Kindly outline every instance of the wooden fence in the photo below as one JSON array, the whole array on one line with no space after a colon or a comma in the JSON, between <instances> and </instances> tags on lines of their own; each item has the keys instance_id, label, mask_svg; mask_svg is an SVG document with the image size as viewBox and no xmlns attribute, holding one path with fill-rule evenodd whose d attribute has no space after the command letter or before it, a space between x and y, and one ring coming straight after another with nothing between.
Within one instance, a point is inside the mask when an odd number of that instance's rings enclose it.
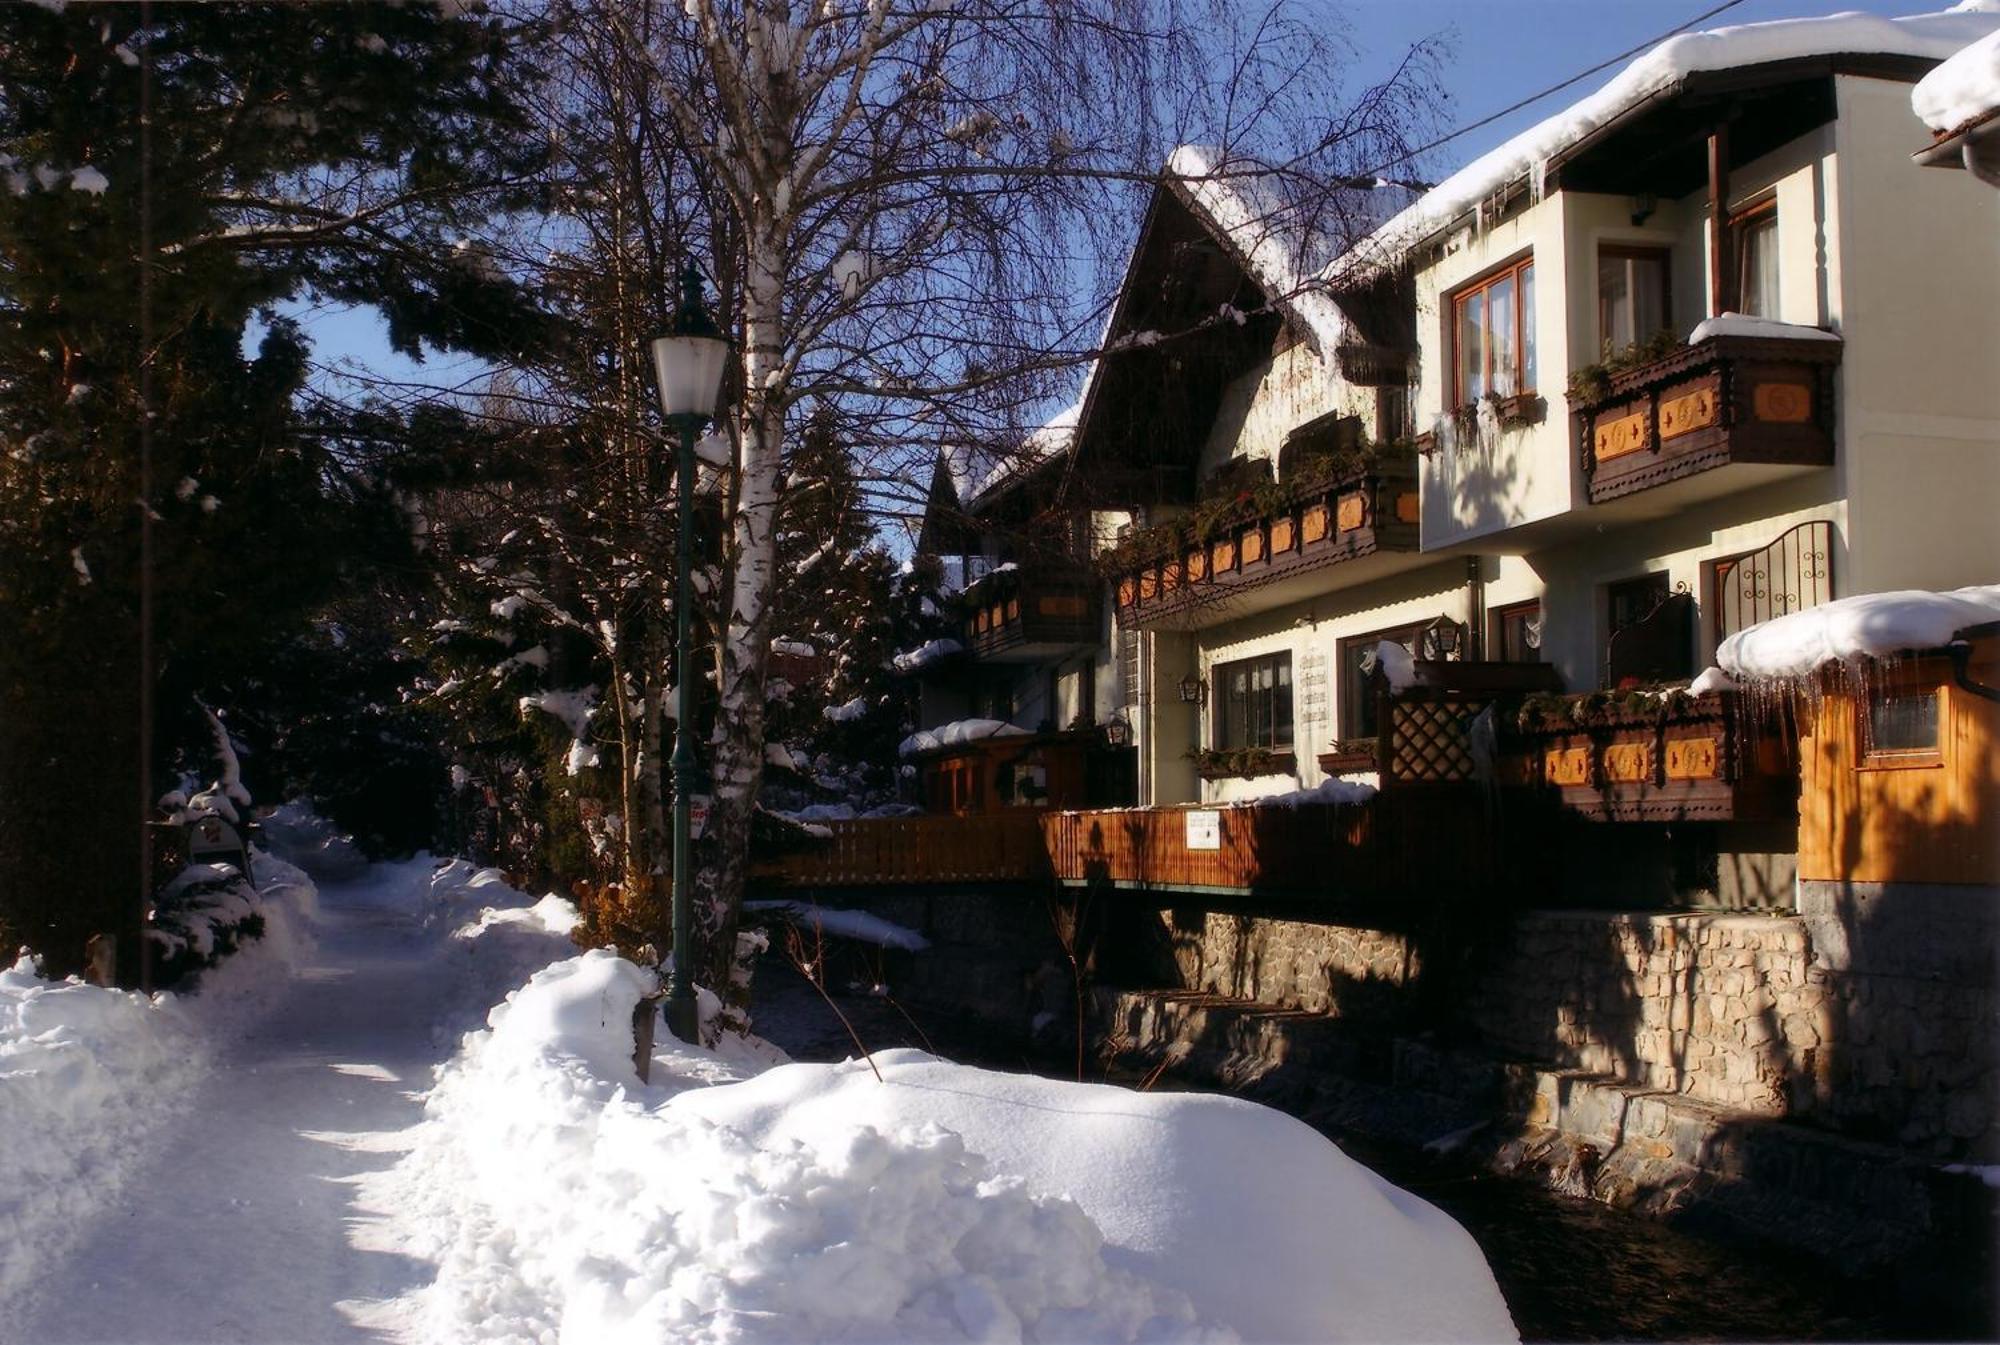
<instances>
[{"instance_id":1,"label":"wooden fence","mask_svg":"<svg viewBox=\"0 0 2000 1345\"><path fill-rule=\"evenodd\" d=\"M1108 883L1128 888L1285 894L1355 900L1391 899L1441 885L1484 882L1490 875L1484 799L1472 789L1430 788L1378 795L1362 803L1264 807L1186 808L1056 813L1043 822L1055 877L1068 884ZM1190 814L1201 814L1192 831L1198 838L1213 817L1215 847L1190 846Z\"/></svg>"},{"instance_id":2,"label":"wooden fence","mask_svg":"<svg viewBox=\"0 0 2000 1345\"><path fill-rule=\"evenodd\" d=\"M1022 810L980 815L861 819L823 823L831 835L817 848L756 864L753 880L783 887L811 887L966 882L1046 881L1051 874L1041 828L1041 810Z\"/></svg>"},{"instance_id":3,"label":"wooden fence","mask_svg":"<svg viewBox=\"0 0 2000 1345\"><path fill-rule=\"evenodd\" d=\"M1493 859L1486 798L1472 787L1432 786L1379 795L1361 804L1095 810L856 820L826 824L831 835L814 850L765 861L754 872L759 884L785 888L980 882L1102 883L1138 889L1286 894L1352 900L1390 899L1450 885L1479 885L1491 877ZM1212 825L1213 849L1198 843ZM1189 846L1191 813L1197 845Z\"/></svg>"}]
</instances>

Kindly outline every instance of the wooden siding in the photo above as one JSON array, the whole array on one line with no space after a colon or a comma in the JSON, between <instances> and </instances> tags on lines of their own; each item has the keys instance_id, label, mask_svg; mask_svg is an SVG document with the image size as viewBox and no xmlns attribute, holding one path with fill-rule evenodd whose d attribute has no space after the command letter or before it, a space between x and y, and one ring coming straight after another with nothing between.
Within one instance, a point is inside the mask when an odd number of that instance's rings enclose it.
<instances>
[{"instance_id":1,"label":"wooden siding","mask_svg":"<svg viewBox=\"0 0 2000 1345\"><path fill-rule=\"evenodd\" d=\"M1949 660L1931 656L1875 672L1909 687L1936 687L1939 692L1939 753L1935 762L1873 766L1865 762L1858 718L1863 708L1857 688L1842 682L1801 707L1801 791L1798 868L1801 880L2000 885L2000 705L1955 686ZM1968 672L1980 684L2000 684L2000 638L1979 640Z\"/></svg>"}]
</instances>

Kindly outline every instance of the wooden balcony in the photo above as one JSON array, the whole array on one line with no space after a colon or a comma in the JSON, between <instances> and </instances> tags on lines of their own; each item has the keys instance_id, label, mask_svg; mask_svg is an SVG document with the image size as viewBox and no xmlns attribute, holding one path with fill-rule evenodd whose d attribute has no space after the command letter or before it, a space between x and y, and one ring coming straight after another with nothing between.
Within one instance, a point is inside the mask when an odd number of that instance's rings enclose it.
<instances>
[{"instance_id":1,"label":"wooden balcony","mask_svg":"<svg viewBox=\"0 0 2000 1345\"><path fill-rule=\"evenodd\" d=\"M1418 552L1420 510L1414 466L1398 463L1289 493L1285 501L1262 512L1247 504L1243 514L1209 525L1201 535L1183 528L1148 555L1113 561L1119 617L1127 625L1185 627L1200 624L1201 613L1212 604L1227 601L1230 616L1267 609L1325 586L1330 569L1352 564L1356 583L1393 567L1360 564L1372 558Z\"/></svg>"},{"instance_id":2,"label":"wooden balcony","mask_svg":"<svg viewBox=\"0 0 2000 1345\"><path fill-rule=\"evenodd\" d=\"M1096 646L1100 638L1100 581L1084 570L1033 567L1002 570L985 576L961 595L965 608L963 644L974 659L995 662L1037 662L1061 658Z\"/></svg>"},{"instance_id":3,"label":"wooden balcony","mask_svg":"<svg viewBox=\"0 0 2000 1345\"><path fill-rule=\"evenodd\" d=\"M1841 358L1842 342L1829 334L1822 340L1723 335L1678 350L1661 360L1611 375L1607 393L1573 408L1591 503L1602 503L1708 472L1742 467L1742 485L1756 484L1792 470L1830 466L1834 460L1834 371Z\"/></svg>"},{"instance_id":4,"label":"wooden balcony","mask_svg":"<svg viewBox=\"0 0 2000 1345\"><path fill-rule=\"evenodd\" d=\"M1652 822L1781 820L1796 815L1797 773L1792 742L1777 723L1758 719L1729 692L1693 696L1669 691L1666 695L1605 693L1536 697L1524 705L1505 745L1501 767L1505 782L1548 790L1568 811L1595 820Z\"/></svg>"}]
</instances>

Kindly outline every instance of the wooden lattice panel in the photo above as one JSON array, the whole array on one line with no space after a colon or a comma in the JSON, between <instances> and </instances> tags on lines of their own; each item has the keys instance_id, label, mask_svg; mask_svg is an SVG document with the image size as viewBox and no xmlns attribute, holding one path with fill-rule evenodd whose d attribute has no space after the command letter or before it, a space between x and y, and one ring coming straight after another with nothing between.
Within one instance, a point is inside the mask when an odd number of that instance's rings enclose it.
<instances>
[{"instance_id":1,"label":"wooden lattice panel","mask_svg":"<svg viewBox=\"0 0 2000 1345\"><path fill-rule=\"evenodd\" d=\"M1387 774L1401 782L1454 782L1474 779L1474 763L1465 725L1478 707L1453 699L1399 699L1391 702L1392 740Z\"/></svg>"}]
</instances>

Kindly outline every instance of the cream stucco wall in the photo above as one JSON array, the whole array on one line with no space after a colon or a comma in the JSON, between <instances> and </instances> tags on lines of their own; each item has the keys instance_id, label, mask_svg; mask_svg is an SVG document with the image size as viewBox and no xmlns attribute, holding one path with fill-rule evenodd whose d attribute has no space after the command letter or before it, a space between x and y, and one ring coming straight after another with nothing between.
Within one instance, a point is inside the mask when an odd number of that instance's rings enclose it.
<instances>
[{"instance_id":1,"label":"cream stucco wall","mask_svg":"<svg viewBox=\"0 0 2000 1345\"><path fill-rule=\"evenodd\" d=\"M1296 427L1335 410L1372 419L1374 402L1372 390L1347 386L1330 368L1331 352L1318 352L1303 341L1278 352L1229 384L1200 456L1198 474L1204 477L1234 457L1261 457L1275 461L1285 436Z\"/></svg>"},{"instance_id":2,"label":"cream stucco wall","mask_svg":"<svg viewBox=\"0 0 2000 1345\"><path fill-rule=\"evenodd\" d=\"M1908 107L1909 85L1844 75L1835 85L1840 118L1834 133L1844 171L1832 187L1840 266L1832 287L1846 348L1841 372L1840 435L1851 522L1850 567L1840 586L1843 592L2000 582L2000 373L2000 195L1966 172L1918 167L1908 156L1928 138Z\"/></svg>"}]
</instances>

